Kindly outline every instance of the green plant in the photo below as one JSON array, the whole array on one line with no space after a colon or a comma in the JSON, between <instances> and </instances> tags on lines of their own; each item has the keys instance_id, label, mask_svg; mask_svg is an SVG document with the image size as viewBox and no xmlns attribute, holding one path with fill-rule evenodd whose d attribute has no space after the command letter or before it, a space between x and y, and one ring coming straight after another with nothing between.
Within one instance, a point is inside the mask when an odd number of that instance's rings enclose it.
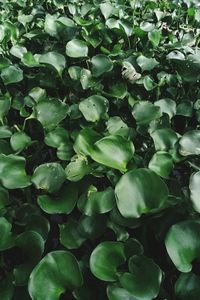
<instances>
[{"instance_id":1,"label":"green plant","mask_svg":"<svg viewBox=\"0 0 200 300\"><path fill-rule=\"evenodd\" d=\"M200 73L200 51L199 44L200 6L197 0L168 1L144 0L82 0L1 0L0 6L0 216L0 300L57 300L62 299L93 300L152 300L196 300L200 298L200 204L199 200L200 184L200 91L199 87Z\"/></svg>"}]
</instances>

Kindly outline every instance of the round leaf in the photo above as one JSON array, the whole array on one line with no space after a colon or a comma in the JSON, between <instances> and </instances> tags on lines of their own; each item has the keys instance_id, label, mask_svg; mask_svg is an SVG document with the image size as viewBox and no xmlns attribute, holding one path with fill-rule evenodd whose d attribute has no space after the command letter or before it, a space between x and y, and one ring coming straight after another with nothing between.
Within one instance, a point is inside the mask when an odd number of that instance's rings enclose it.
<instances>
[{"instance_id":1,"label":"round leaf","mask_svg":"<svg viewBox=\"0 0 200 300\"><path fill-rule=\"evenodd\" d=\"M112 70L113 66L113 64L110 58L105 55L101 54L97 54L99 55L94 56L91 61L92 65L92 74L96 77L98 77L106 72L108 72Z\"/></svg>"},{"instance_id":2,"label":"round leaf","mask_svg":"<svg viewBox=\"0 0 200 300\"><path fill-rule=\"evenodd\" d=\"M193 260L200 257L200 223L193 221L188 221L182 222L174 225L170 228L165 239L165 243L168 254L178 270L185 273L192 271L192 264Z\"/></svg>"},{"instance_id":3,"label":"round leaf","mask_svg":"<svg viewBox=\"0 0 200 300\"><path fill-rule=\"evenodd\" d=\"M117 203L118 208L123 217L128 218L138 218L143 214L157 212L165 208L167 202L168 196L168 189L166 185L160 178L157 174L150 170L146 169L136 169L128 172L121 177L115 188Z\"/></svg>"},{"instance_id":4,"label":"round leaf","mask_svg":"<svg viewBox=\"0 0 200 300\"><path fill-rule=\"evenodd\" d=\"M88 53L88 48L87 44L83 41L78 39L74 39L70 41L69 41L66 46L66 52L67 56L74 58L87 57Z\"/></svg>"},{"instance_id":5,"label":"round leaf","mask_svg":"<svg viewBox=\"0 0 200 300\"><path fill-rule=\"evenodd\" d=\"M39 166L35 169L31 180L33 182L37 189L41 189L46 191L50 193L53 193L59 190L61 186L65 180L65 173L63 169L60 164L56 163L46 163Z\"/></svg>"},{"instance_id":6,"label":"round leaf","mask_svg":"<svg viewBox=\"0 0 200 300\"><path fill-rule=\"evenodd\" d=\"M70 184L71 185L63 186L56 197L51 197L47 195L40 195L37 200L38 204L42 210L49 214L53 214L60 213L70 214L71 212L74 208L76 204L78 196L78 192L74 185Z\"/></svg>"},{"instance_id":7,"label":"round leaf","mask_svg":"<svg viewBox=\"0 0 200 300\"><path fill-rule=\"evenodd\" d=\"M98 95L94 95L80 102L79 106L79 110L80 110L87 121L94 122L99 121L102 117L103 119L108 111L109 105L109 104L108 100L104 97Z\"/></svg>"},{"instance_id":8,"label":"round leaf","mask_svg":"<svg viewBox=\"0 0 200 300\"><path fill-rule=\"evenodd\" d=\"M171 156L168 152L160 151L154 154L149 163L148 167L160 176L164 178L169 178L169 175L173 168L173 161Z\"/></svg>"},{"instance_id":9,"label":"round leaf","mask_svg":"<svg viewBox=\"0 0 200 300\"><path fill-rule=\"evenodd\" d=\"M200 171L196 173L193 173L190 178L189 188L190 190L190 197L193 204L194 209L199 213L200 213L200 201L199 197L200 193Z\"/></svg>"},{"instance_id":10,"label":"round leaf","mask_svg":"<svg viewBox=\"0 0 200 300\"><path fill-rule=\"evenodd\" d=\"M70 252L64 251L55 251L47 254L39 263L33 270L30 276L29 285L28 284L29 293L32 299L42 300L46 299L51 300L59 300L62 293L67 289L73 290L78 287L82 285L82 275L78 263L76 259Z\"/></svg>"},{"instance_id":11,"label":"round leaf","mask_svg":"<svg viewBox=\"0 0 200 300\"><path fill-rule=\"evenodd\" d=\"M5 85L12 84L10 83L15 83L19 82L23 80L23 71L18 67L12 66L10 66L6 68L1 71L1 77Z\"/></svg>"},{"instance_id":12,"label":"round leaf","mask_svg":"<svg viewBox=\"0 0 200 300\"><path fill-rule=\"evenodd\" d=\"M11 146L14 151L21 151L27 147L31 142L31 138L24 132L17 132L13 134L10 140L10 142Z\"/></svg>"},{"instance_id":13,"label":"round leaf","mask_svg":"<svg viewBox=\"0 0 200 300\"><path fill-rule=\"evenodd\" d=\"M104 242L103 242L96 247L93 251L90 258L90 268L92 273L99 279L106 281L115 281L118 279L119 273L117 272L117 268L124 263L126 259L125 257L123 244L119 242L115 242L108 241Z\"/></svg>"},{"instance_id":14,"label":"round leaf","mask_svg":"<svg viewBox=\"0 0 200 300\"><path fill-rule=\"evenodd\" d=\"M131 159L133 157L134 151L134 146L132 143L121 136L117 135L111 135L105 137L101 139L95 143L92 151L91 154L92 159L99 163L112 168L117 169L121 171L126 171L127 164Z\"/></svg>"},{"instance_id":15,"label":"round leaf","mask_svg":"<svg viewBox=\"0 0 200 300\"><path fill-rule=\"evenodd\" d=\"M179 141L179 145L180 145L179 151L182 156L195 155L199 155L200 153L200 130L191 130L187 132L186 132Z\"/></svg>"},{"instance_id":16,"label":"round leaf","mask_svg":"<svg viewBox=\"0 0 200 300\"><path fill-rule=\"evenodd\" d=\"M4 187L5 187L9 189L23 188L28 186L31 185L30 178L26 175L25 168L25 158L20 156L16 156L11 154L9 155L0 154L0 179Z\"/></svg>"},{"instance_id":17,"label":"round leaf","mask_svg":"<svg viewBox=\"0 0 200 300\"><path fill-rule=\"evenodd\" d=\"M56 69L59 75L61 76L66 64L65 57L63 55L56 52L47 52L49 53L42 54L39 59L39 63L46 64L51 66Z\"/></svg>"},{"instance_id":18,"label":"round leaf","mask_svg":"<svg viewBox=\"0 0 200 300\"><path fill-rule=\"evenodd\" d=\"M176 282L175 287L175 292L178 299L185 300L196 300L200 298L200 276L198 276L192 273L187 273L189 274L181 274Z\"/></svg>"}]
</instances>

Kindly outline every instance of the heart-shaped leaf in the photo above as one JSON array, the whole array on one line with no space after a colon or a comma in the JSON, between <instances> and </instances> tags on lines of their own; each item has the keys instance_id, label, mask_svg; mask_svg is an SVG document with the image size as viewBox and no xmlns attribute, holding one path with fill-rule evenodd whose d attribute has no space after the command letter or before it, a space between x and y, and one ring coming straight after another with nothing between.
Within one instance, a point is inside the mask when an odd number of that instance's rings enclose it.
<instances>
[{"instance_id":1,"label":"heart-shaped leaf","mask_svg":"<svg viewBox=\"0 0 200 300\"><path fill-rule=\"evenodd\" d=\"M118 278L120 273L117 272L117 268L121 265L126 261L123 244L119 242L115 242L107 241L108 242L103 242L98 245L93 251L90 258L90 268L95 277L105 281L116 281Z\"/></svg>"},{"instance_id":2,"label":"heart-shaped leaf","mask_svg":"<svg viewBox=\"0 0 200 300\"><path fill-rule=\"evenodd\" d=\"M168 254L178 270L185 273L192 271L192 264L193 260L200 257L200 223L195 221L188 220L174 225L170 228L165 239L165 243Z\"/></svg>"},{"instance_id":3,"label":"heart-shaped leaf","mask_svg":"<svg viewBox=\"0 0 200 300\"><path fill-rule=\"evenodd\" d=\"M46 195L40 195L37 200L38 204L42 210L49 214L63 213L67 214L71 213L75 206L78 198L78 191L75 189L73 184L68 184L70 185L64 185L59 192L56 197L54 197ZM55 190L58 187L54 187Z\"/></svg>"},{"instance_id":4,"label":"heart-shaped leaf","mask_svg":"<svg viewBox=\"0 0 200 300\"><path fill-rule=\"evenodd\" d=\"M124 273L120 278L120 282L123 288L125 288L130 294L134 296L139 300L150 300L156 298L159 292L160 286L162 279L162 272L160 268L155 264L153 260L146 257L142 255L135 255L130 258L129 263L129 267L130 273Z\"/></svg>"},{"instance_id":5,"label":"heart-shaped leaf","mask_svg":"<svg viewBox=\"0 0 200 300\"><path fill-rule=\"evenodd\" d=\"M64 251L55 251L47 254L39 263L33 270L30 276L28 288L29 289L29 293L32 299L43 300L47 298L50 300L59 300L61 295L66 289L73 290L78 287L82 285L82 275L78 263L75 257L70 252Z\"/></svg>"}]
</instances>

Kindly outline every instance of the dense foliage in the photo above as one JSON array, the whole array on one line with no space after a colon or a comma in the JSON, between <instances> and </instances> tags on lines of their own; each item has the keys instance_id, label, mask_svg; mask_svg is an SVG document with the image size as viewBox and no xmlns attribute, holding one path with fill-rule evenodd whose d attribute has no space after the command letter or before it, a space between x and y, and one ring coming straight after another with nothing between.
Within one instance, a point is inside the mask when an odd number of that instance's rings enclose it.
<instances>
[{"instance_id":1,"label":"dense foliage","mask_svg":"<svg viewBox=\"0 0 200 300\"><path fill-rule=\"evenodd\" d=\"M57 300L61 299L94 300L152 300L195 300L200 299L200 199L200 91L199 87L200 73L200 5L198 0L167 1L163 0L104 0L0 0L0 220L0 300Z\"/></svg>"}]
</instances>

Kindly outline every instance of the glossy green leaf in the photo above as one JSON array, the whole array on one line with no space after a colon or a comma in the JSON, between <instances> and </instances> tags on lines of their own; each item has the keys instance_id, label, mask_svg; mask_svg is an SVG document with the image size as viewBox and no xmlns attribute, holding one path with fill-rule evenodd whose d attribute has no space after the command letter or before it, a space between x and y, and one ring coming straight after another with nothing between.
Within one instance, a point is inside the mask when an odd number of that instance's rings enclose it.
<instances>
[{"instance_id":1,"label":"glossy green leaf","mask_svg":"<svg viewBox=\"0 0 200 300\"><path fill-rule=\"evenodd\" d=\"M91 154L93 149L93 145L100 137L100 135L96 132L93 130L89 128L84 128L84 129L80 131L74 143L74 149L77 154L89 155Z\"/></svg>"},{"instance_id":2,"label":"glossy green leaf","mask_svg":"<svg viewBox=\"0 0 200 300\"><path fill-rule=\"evenodd\" d=\"M172 156L167 152L163 151L159 151L154 154L149 163L148 167L160 176L164 178L169 178L169 176L173 168L173 163Z\"/></svg>"},{"instance_id":3,"label":"glossy green leaf","mask_svg":"<svg viewBox=\"0 0 200 300\"><path fill-rule=\"evenodd\" d=\"M70 41L69 41L66 46L66 52L67 56L74 58L87 57L88 53L88 48L87 44L83 41L78 39L74 39Z\"/></svg>"},{"instance_id":4,"label":"glossy green leaf","mask_svg":"<svg viewBox=\"0 0 200 300\"><path fill-rule=\"evenodd\" d=\"M12 227L12 225L8 222L6 218L2 217L0 217L0 228L1 232L0 247L0 251L3 251L10 248L14 246L14 237L11 231Z\"/></svg>"},{"instance_id":5,"label":"glossy green leaf","mask_svg":"<svg viewBox=\"0 0 200 300\"><path fill-rule=\"evenodd\" d=\"M200 177L200 170L199 172L193 173L190 178L189 186L190 192L190 196L193 206L194 210L199 213L200 213L200 200L199 202L200 187L199 183Z\"/></svg>"},{"instance_id":6,"label":"glossy green leaf","mask_svg":"<svg viewBox=\"0 0 200 300\"><path fill-rule=\"evenodd\" d=\"M132 170L123 175L118 182L115 188L115 192L117 200L117 205L120 212L124 217L129 218L137 218L144 214L157 212L161 210L166 207L168 196L168 189L166 185L160 178L157 174L150 170L146 169L135 169L137 170ZM151 191L151 193L148 192Z\"/></svg>"},{"instance_id":7,"label":"glossy green leaf","mask_svg":"<svg viewBox=\"0 0 200 300\"><path fill-rule=\"evenodd\" d=\"M49 214L53 214L60 213L70 214L74 208L76 204L78 197L78 192L75 188L73 184L68 184L70 185L65 185L61 188L59 192L55 197L46 195L40 195L37 200L38 204L42 210ZM57 189L56 185L53 189Z\"/></svg>"},{"instance_id":8,"label":"glossy green leaf","mask_svg":"<svg viewBox=\"0 0 200 300\"><path fill-rule=\"evenodd\" d=\"M125 122L123 122L123 121L120 117L116 116L115 117L111 117L107 122L107 129L109 133L109 134L114 135L119 135L123 137L128 137L130 129L129 128Z\"/></svg>"},{"instance_id":9,"label":"glossy green leaf","mask_svg":"<svg viewBox=\"0 0 200 300\"><path fill-rule=\"evenodd\" d=\"M17 83L23 80L23 71L18 67L12 66L10 66L6 68L1 71L1 77L5 85L11 84L13 83Z\"/></svg>"},{"instance_id":10,"label":"glossy green leaf","mask_svg":"<svg viewBox=\"0 0 200 300\"><path fill-rule=\"evenodd\" d=\"M0 186L0 209L4 208L5 206L9 204L9 194L7 190Z\"/></svg>"},{"instance_id":11,"label":"glossy green leaf","mask_svg":"<svg viewBox=\"0 0 200 300\"><path fill-rule=\"evenodd\" d=\"M58 74L61 76L66 64L65 58L62 54L55 52L47 52L49 53L42 54L39 59L39 62L42 64L50 65L52 67L57 70Z\"/></svg>"},{"instance_id":12,"label":"glossy green leaf","mask_svg":"<svg viewBox=\"0 0 200 300\"><path fill-rule=\"evenodd\" d=\"M137 63L140 67L142 70L143 71L150 71L159 65L158 61L154 58L148 58L142 55L137 58Z\"/></svg>"},{"instance_id":13,"label":"glossy green leaf","mask_svg":"<svg viewBox=\"0 0 200 300\"><path fill-rule=\"evenodd\" d=\"M155 264L153 260L146 257L142 255L140 256L135 255L130 258L129 263L129 269L130 273L124 273L120 278L120 282L123 288L125 288L130 294L134 296L139 300L150 300L156 298L159 292L160 286L162 279L162 272L158 265Z\"/></svg>"},{"instance_id":14,"label":"glossy green leaf","mask_svg":"<svg viewBox=\"0 0 200 300\"><path fill-rule=\"evenodd\" d=\"M138 125L147 125L153 120L157 119L161 117L161 112L160 108L154 105L150 102L146 101L143 101L139 102L134 105L132 113L134 118L135 118Z\"/></svg>"},{"instance_id":15,"label":"glossy green leaf","mask_svg":"<svg viewBox=\"0 0 200 300\"><path fill-rule=\"evenodd\" d=\"M102 118L105 118L106 114L107 113L109 108L109 104L108 100L104 97L98 95L94 95L87 98L80 102L79 107L79 109L87 121L93 122L97 122L98 121Z\"/></svg>"},{"instance_id":16,"label":"glossy green leaf","mask_svg":"<svg viewBox=\"0 0 200 300\"><path fill-rule=\"evenodd\" d=\"M93 251L90 257L90 267L91 271L94 275L96 277L99 279L106 281L115 281L119 278L120 273L117 272L117 268L124 263L126 259L125 257L123 244L119 242L115 242L107 241L108 242L103 242L98 245Z\"/></svg>"},{"instance_id":17,"label":"glossy green leaf","mask_svg":"<svg viewBox=\"0 0 200 300\"><path fill-rule=\"evenodd\" d=\"M0 97L0 119L2 119L8 112L10 108L11 104L11 100L8 94L4 94L6 95Z\"/></svg>"},{"instance_id":18,"label":"glossy green leaf","mask_svg":"<svg viewBox=\"0 0 200 300\"><path fill-rule=\"evenodd\" d=\"M166 248L169 255L172 261L176 267L180 272L186 273L192 271L192 264L193 260L200 257L199 252L200 254L200 222L192 221L188 220L174 225L170 228L167 234L165 241Z\"/></svg>"},{"instance_id":19,"label":"glossy green leaf","mask_svg":"<svg viewBox=\"0 0 200 300\"><path fill-rule=\"evenodd\" d=\"M199 298L200 296L200 277L193 273L190 273L186 274L181 274L176 282L175 287L175 292L178 299L185 300L195 300Z\"/></svg>"},{"instance_id":20,"label":"glossy green leaf","mask_svg":"<svg viewBox=\"0 0 200 300\"><path fill-rule=\"evenodd\" d=\"M186 132L179 141L179 147L180 145L179 151L182 156L195 155L199 155L200 153L200 131L198 130L193 130Z\"/></svg>"},{"instance_id":21,"label":"glossy green leaf","mask_svg":"<svg viewBox=\"0 0 200 300\"><path fill-rule=\"evenodd\" d=\"M176 102L174 100L167 98L163 98L165 99L161 99L153 103L157 106L160 107L161 112L164 113L168 114L171 119L174 115L175 117L176 111Z\"/></svg>"},{"instance_id":22,"label":"glossy green leaf","mask_svg":"<svg viewBox=\"0 0 200 300\"><path fill-rule=\"evenodd\" d=\"M38 103L34 108L37 120L40 121L43 126L46 130L51 130L55 128L67 115L68 110L68 106L64 103L59 100L55 99L51 99L53 100L45 100Z\"/></svg>"},{"instance_id":23,"label":"glossy green leaf","mask_svg":"<svg viewBox=\"0 0 200 300\"><path fill-rule=\"evenodd\" d=\"M32 179L31 179L37 189L41 189L47 191L45 192L53 193L59 190L61 186L65 180L65 174L64 170L60 164L56 163L46 163L39 166L35 169L33 174Z\"/></svg>"},{"instance_id":24,"label":"glossy green leaf","mask_svg":"<svg viewBox=\"0 0 200 300\"><path fill-rule=\"evenodd\" d=\"M46 298L50 300L59 300L61 294L67 290L72 290L82 285L82 275L78 263L75 257L70 252L64 251L55 251L47 254L32 271L29 281L28 290L29 288L29 293L32 299L42 300Z\"/></svg>"},{"instance_id":25,"label":"glossy green leaf","mask_svg":"<svg viewBox=\"0 0 200 300\"><path fill-rule=\"evenodd\" d=\"M71 181L75 182L80 180L86 175L90 173L92 169L86 157L81 155L77 155L79 156L74 156L71 161L66 167L65 170L66 174L66 178Z\"/></svg>"},{"instance_id":26,"label":"glossy green leaf","mask_svg":"<svg viewBox=\"0 0 200 300\"><path fill-rule=\"evenodd\" d=\"M99 163L115 169L118 169L122 171L126 171L127 165L127 164L131 159L133 157L134 151L134 146L132 143L121 136L117 135L111 135L103 138L99 140L95 143L92 151L91 154L92 159Z\"/></svg>"},{"instance_id":27,"label":"glossy green leaf","mask_svg":"<svg viewBox=\"0 0 200 300\"><path fill-rule=\"evenodd\" d=\"M2 185L8 189L10 189L23 188L28 186L31 185L30 178L26 173L25 170L25 164L26 162L24 157L13 155L12 154L8 155L0 154L0 179L2 183Z\"/></svg>"},{"instance_id":28,"label":"glossy green leaf","mask_svg":"<svg viewBox=\"0 0 200 300\"><path fill-rule=\"evenodd\" d=\"M80 211L86 215L91 216L98 214L105 213L111 210L113 207L115 203L115 198L113 189L110 187L102 191L98 192L96 188L94 186L90 186L86 194L83 194L80 198L78 202L78 207Z\"/></svg>"},{"instance_id":29,"label":"glossy green leaf","mask_svg":"<svg viewBox=\"0 0 200 300\"><path fill-rule=\"evenodd\" d=\"M26 147L30 145L31 141L31 138L24 132L17 132L13 134L10 140L10 142L11 146L14 151L21 151L26 148Z\"/></svg>"},{"instance_id":30,"label":"glossy green leaf","mask_svg":"<svg viewBox=\"0 0 200 300\"><path fill-rule=\"evenodd\" d=\"M113 67L113 64L110 58L105 55L101 54L99 54L91 58L92 68L92 74L96 77L98 77L107 72L111 71Z\"/></svg>"},{"instance_id":31,"label":"glossy green leaf","mask_svg":"<svg viewBox=\"0 0 200 300\"><path fill-rule=\"evenodd\" d=\"M65 247L68 249L74 249L78 248L83 244L86 239L81 234L78 227L78 222L72 219L71 218L68 222L59 226L60 232L60 243Z\"/></svg>"},{"instance_id":32,"label":"glossy green leaf","mask_svg":"<svg viewBox=\"0 0 200 300\"><path fill-rule=\"evenodd\" d=\"M107 289L107 295L109 300L137 300L136 298L132 296L129 292L121 287L117 286L118 285L114 285L112 286L108 286Z\"/></svg>"},{"instance_id":33,"label":"glossy green leaf","mask_svg":"<svg viewBox=\"0 0 200 300\"><path fill-rule=\"evenodd\" d=\"M166 151L174 148L177 141L178 141L178 137L177 133L170 128L162 128L156 130L151 133L151 137L152 137L154 142L155 148L158 151Z\"/></svg>"},{"instance_id":34,"label":"glossy green leaf","mask_svg":"<svg viewBox=\"0 0 200 300\"><path fill-rule=\"evenodd\" d=\"M154 47L157 47L159 45L162 35L161 37L161 33L160 30L155 29L152 31L148 32L148 37Z\"/></svg>"}]
</instances>

